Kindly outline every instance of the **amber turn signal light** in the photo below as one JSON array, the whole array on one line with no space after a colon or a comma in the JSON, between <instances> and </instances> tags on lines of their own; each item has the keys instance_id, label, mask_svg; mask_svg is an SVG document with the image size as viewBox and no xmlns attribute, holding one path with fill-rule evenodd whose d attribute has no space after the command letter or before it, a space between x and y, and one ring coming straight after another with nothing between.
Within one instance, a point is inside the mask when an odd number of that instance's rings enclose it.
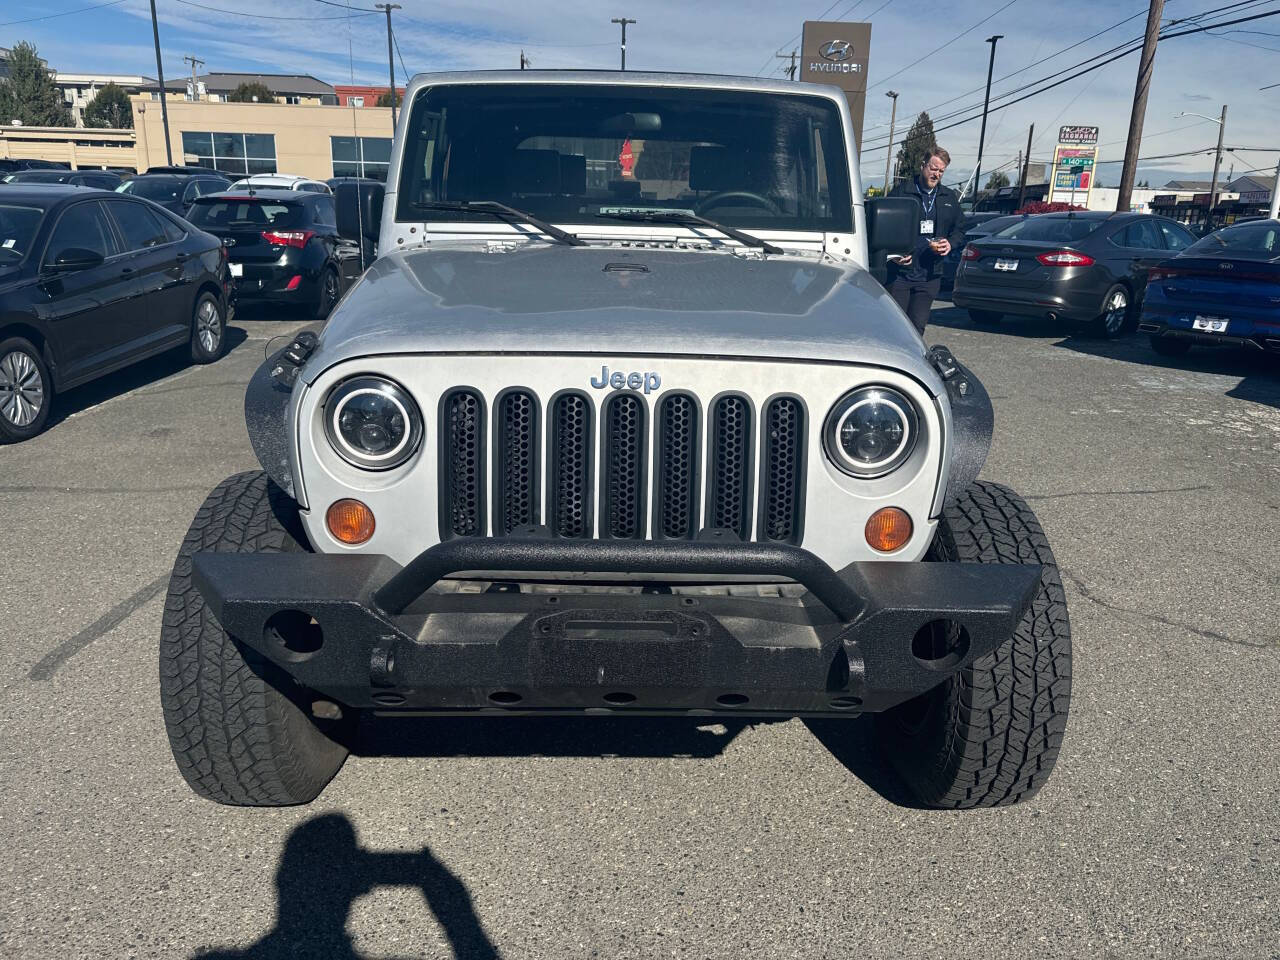
<instances>
[{"instance_id":1,"label":"amber turn signal light","mask_svg":"<svg viewBox=\"0 0 1280 960\"><path fill-rule=\"evenodd\" d=\"M865 532L867 543L874 549L881 552L891 552L903 546L910 540L912 533L912 522L909 515L898 507L885 507L875 512L866 523Z\"/></svg>"},{"instance_id":2,"label":"amber turn signal light","mask_svg":"<svg viewBox=\"0 0 1280 960\"><path fill-rule=\"evenodd\" d=\"M326 523L329 531L336 540L347 545L358 545L367 542L373 535L375 528L375 520L371 509L360 501L352 499L343 499L335 502L329 507L326 516Z\"/></svg>"}]
</instances>

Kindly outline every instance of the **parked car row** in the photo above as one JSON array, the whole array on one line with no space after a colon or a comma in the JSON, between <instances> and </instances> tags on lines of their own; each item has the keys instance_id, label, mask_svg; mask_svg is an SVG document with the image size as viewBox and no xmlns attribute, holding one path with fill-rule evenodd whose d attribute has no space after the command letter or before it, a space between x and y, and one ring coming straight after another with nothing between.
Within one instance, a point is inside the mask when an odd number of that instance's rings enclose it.
<instances>
[{"instance_id":1,"label":"parked car row","mask_svg":"<svg viewBox=\"0 0 1280 960\"><path fill-rule=\"evenodd\" d=\"M163 351L183 348L197 364L215 361L224 351L226 324L237 304L259 301L296 305L322 319L363 269L359 244L338 237L334 196L325 189L235 188L224 178L198 167L195 173L179 169L137 176L108 191L65 179L23 178L0 188L0 443L28 439L45 428L54 395Z\"/></svg>"}]
</instances>

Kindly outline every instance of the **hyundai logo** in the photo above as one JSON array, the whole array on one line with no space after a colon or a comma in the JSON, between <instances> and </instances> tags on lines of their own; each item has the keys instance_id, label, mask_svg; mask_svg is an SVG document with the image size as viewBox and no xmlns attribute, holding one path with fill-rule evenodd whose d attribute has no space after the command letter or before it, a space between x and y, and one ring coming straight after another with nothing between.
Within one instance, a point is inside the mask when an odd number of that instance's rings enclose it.
<instances>
[{"instance_id":1,"label":"hyundai logo","mask_svg":"<svg viewBox=\"0 0 1280 960\"><path fill-rule=\"evenodd\" d=\"M819 54L822 58L832 62L843 62L849 60L853 55L853 49L850 41L832 40L819 48Z\"/></svg>"}]
</instances>

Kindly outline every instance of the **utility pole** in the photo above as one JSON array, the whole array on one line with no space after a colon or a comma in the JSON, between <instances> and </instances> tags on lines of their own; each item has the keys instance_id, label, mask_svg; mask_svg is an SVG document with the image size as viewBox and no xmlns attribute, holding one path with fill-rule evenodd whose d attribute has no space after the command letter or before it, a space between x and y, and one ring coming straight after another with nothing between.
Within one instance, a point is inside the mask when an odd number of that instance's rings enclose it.
<instances>
[{"instance_id":1,"label":"utility pole","mask_svg":"<svg viewBox=\"0 0 1280 960\"><path fill-rule=\"evenodd\" d=\"M393 9L401 9L401 5L393 3L376 3L375 8L385 10L387 22L387 38L390 84L390 97L392 126L393 134L396 126L396 100L397 100L394 68L391 14Z\"/></svg>"},{"instance_id":2,"label":"utility pole","mask_svg":"<svg viewBox=\"0 0 1280 960\"><path fill-rule=\"evenodd\" d=\"M621 25L621 70L626 71L626 29L628 24L637 24L637 20L623 17L610 19L612 23Z\"/></svg>"},{"instance_id":3,"label":"utility pole","mask_svg":"<svg viewBox=\"0 0 1280 960\"><path fill-rule=\"evenodd\" d=\"M531 64L531 60L527 58L522 48L520 54L520 70L524 70Z\"/></svg>"},{"instance_id":4,"label":"utility pole","mask_svg":"<svg viewBox=\"0 0 1280 960\"><path fill-rule=\"evenodd\" d=\"M1280 161L1277 162L1276 174L1272 189L1269 218L1274 220L1280 217Z\"/></svg>"},{"instance_id":5,"label":"utility pole","mask_svg":"<svg viewBox=\"0 0 1280 960\"><path fill-rule=\"evenodd\" d=\"M192 76L192 101L195 102L199 100L197 74L197 65L204 65L204 61L198 59L193 56L183 56L184 62L189 62L191 66Z\"/></svg>"},{"instance_id":6,"label":"utility pole","mask_svg":"<svg viewBox=\"0 0 1280 960\"><path fill-rule=\"evenodd\" d=\"M995 35L986 39L990 46L989 66L984 103L977 160L974 177L974 197L975 205L981 188L980 177L987 121L996 47L998 40L1003 38L1003 35Z\"/></svg>"},{"instance_id":7,"label":"utility pole","mask_svg":"<svg viewBox=\"0 0 1280 960\"><path fill-rule=\"evenodd\" d=\"M887 196L892 186L890 178L893 144L896 120L896 104L899 93L895 91L888 91L885 95L892 99L891 119L889 135L888 152L886 159L886 170L884 184L884 195Z\"/></svg>"},{"instance_id":8,"label":"utility pole","mask_svg":"<svg viewBox=\"0 0 1280 960\"><path fill-rule=\"evenodd\" d=\"M1117 200L1117 212L1129 212L1145 116L1146 103L1153 71L1154 58L1158 40L1164 0L1150 0L1149 12L1136 85L1121 179Z\"/></svg>"},{"instance_id":9,"label":"utility pole","mask_svg":"<svg viewBox=\"0 0 1280 960\"><path fill-rule=\"evenodd\" d=\"M1019 209L1024 205L1027 185L1034 127L1034 122L1029 129L1026 153L1024 157L1021 172L1018 205L1015 209Z\"/></svg>"},{"instance_id":10,"label":"utility pole","mask_svg":"<svg viewBox=\"0 0 1280 960\"><path fill-rule=\"evenodd\" d=\"M779 52L775 54L775 58L790 60L790 65L787 69L788 79L794 81L796 78L796 72L797 68L796 61L798 51L794 49L790 54Z\"/></svg>"},{"instance_id":11,"label":"utility pole","mask_svg":"<svg viewBox=\"0 0 1280 960\"><path fill-rule=\"evenodd\" d=\"M159 86L166 153L166 161L170 166L173 162L167 114L166 92L163 75L155 0L150 0L153 34L157 67L157 75Z\"/></svg>"},{"instance_id":12,"label":"utility pole","mask_svg":"<svg viewBox=\"0 0 1280 960\"><path fill-rule=\"evenodd\" d=\"M1218 177L1223 150L1223 144L1227 111L1227 105L1223 104L1219 126L1219 134L1213 172L1211 181L1209 211L1211 215L1217 203L1217 189Z\"/></svg>"}]
</instances>

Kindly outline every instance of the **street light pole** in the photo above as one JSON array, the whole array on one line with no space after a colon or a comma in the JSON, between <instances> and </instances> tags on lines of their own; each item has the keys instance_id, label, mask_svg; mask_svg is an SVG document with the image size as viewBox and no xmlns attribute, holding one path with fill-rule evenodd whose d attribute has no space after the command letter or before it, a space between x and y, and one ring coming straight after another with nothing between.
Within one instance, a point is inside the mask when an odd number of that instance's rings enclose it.
<instances>
[{"instance_id":1,"label":"street light pole","mask_svg":"<svg viewBox=\"0 0 1280 960\"><path fill-rule=\"evenodd\" d=\"M996 47L998 40L1003 38L1003 35L994 35L985 41L991 45L990 50L989 67L980 134L977 162L975 170L973 191L975 204L981 187L980 178L982 159L987 121Z\"/></svg>"},{"instance_id":2,"label":"street light pole","mask_svg":"<svg viewBox=\"0 0 1280 960\"><path fill-rule=\"evenodd\" d=\"M610 23L621 24L621 70L626 71L626 29L628 24L634 24L638 22L636 19L622 18L612 18Z\"/></svg>"},{"instance_id":3,"label":"street light pole","mask_svg":"<svg viewBox=\"0 0 1280 960\"><path fill-rule=\"evenodd\" d=\"M886 160L886 169L884 185L884 194L887 196L891 188L890 175L893 145L894 131L896 120L896 104L899 93L895 91L888 91L885 95L892 99L891 121L889 134L888 153Z\"/></svg>"},{"instance_id":4,"label":"street light pole","mask_svg":"<svg viewBox=\"0 0 1280 960\"><path fill-rule=\"evenodd\" d=\"M166 96L162 65L155 0L150 0L151 13L160 97L166 152L166 161L169 166L173 164L167 112Z\"/></svg>"},{"instance_id":5,"label":"street light pole","mask_svg":"<svg viewBox=\"0 0 1280 960\"><path fill-rule=\"evenodd\" d=\"M401 4L389 3L376 3L375 8L385 11L387 22L387 35L390 87L390 96L392 128L394 133L396 125L396 90L393 53L393 42L391 18L392 9L401 9Z\"/></svg>"}]
</instances>

